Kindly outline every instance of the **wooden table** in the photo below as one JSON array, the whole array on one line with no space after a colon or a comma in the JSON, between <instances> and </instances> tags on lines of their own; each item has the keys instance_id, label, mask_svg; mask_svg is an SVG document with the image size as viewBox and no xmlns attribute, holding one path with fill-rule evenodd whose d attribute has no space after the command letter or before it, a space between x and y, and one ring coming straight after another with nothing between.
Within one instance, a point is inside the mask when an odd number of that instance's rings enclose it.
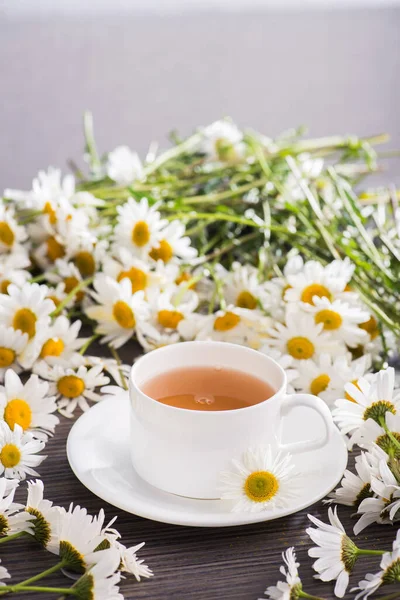
<instances>
[{"instance_id":1,"label":"wooden table","mask_svg":"<svg viewBox=\"0 0 400 600\"><path fill-rule=\"evenodd\" d=\"M304 590L330 600L334 600L333 585L313 580L312 560L306 555L311 542L304 530L308 525L307 512L326 521L328 509L320 502L301 512L278 520L246 526L222 528L201 528L183 527L153 522L124 512L108 504L88 491L74 476L67 461L65 449L68 434L73 422L62 417L55 435L46 446L47 460L38 468L45 485L45 497L67 508L71 502L87 508L93 515L104 507L107 520L118 514L116 526L122 535L122 542L129 547L145 540L146 544L139 554L154 571L154 577L139 583L132 576L122 582L121 591L126 599L166 600L256 600L262 597L267 586L275 584L279 577L279 567L282 563L280 553L290 546L296 547ZM0 558L11 573L16 583L54 565L57 558L38 547L33 541L17 539L0 547ZM358 545L365 548L390 549L397 528L376 525L369 528L358 537ZM361 558L351 582L355 585L365 573L379 571L379 558ZM339 507L339 515L349 534L352 527L351 508ZM69 581L59 573L45 579L48 586L69 586ZM54 598L51 594L26 594L9 595L15 598ZM126 363L137 353L134 347L125 347L121 353ZM26 495L24 490L17 498L24 502ZM392 586L384 590L385 594L395 592ZM353 598L355 594L347 594L346 598Z\"/></svg>"}]
</instances>

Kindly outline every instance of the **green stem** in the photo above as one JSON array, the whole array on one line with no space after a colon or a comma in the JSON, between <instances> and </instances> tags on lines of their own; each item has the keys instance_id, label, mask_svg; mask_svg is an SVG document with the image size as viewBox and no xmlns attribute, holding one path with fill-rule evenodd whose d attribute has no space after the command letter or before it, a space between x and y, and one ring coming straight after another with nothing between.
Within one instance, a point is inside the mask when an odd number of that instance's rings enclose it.
<instances>
[{"instance_id":1,"label":"green stem","mask_svg":"<svg viewBox=\"0 0 400 600\"><path fill-rule=\"evenodd\" d=\"M202 138L201 134L195 134L180 144L166 151L157 158L144 169L145 175L147 176L155 171L163 164L169 160L178 156L182 154L187 151L191 150L200 142Z\"/></svg>"},{"instance_id":2,"label":"green stem","mask_svg":"<svg viewBox=\"0 0 400 600\"><path fill-rule=\"evenodd\" d=\"M308 600L324 600L324 598L318 597L307 593L302 590L299 593L299 597L301 598L305 598Z\"/></svg>"},{"instance_id":3,"label":"green stem","mask_svg":"<svg viewBox=\"0 0 400 600\"><path fill-rule=\"evenodd\" d=\"M94 277L91 277L86 279L79 282L63 300L50 315L53 318L59 314L69 303L74 298L77 293L86 287L90 285L93 281Z\"/></svg>"},{"instance_id":4,"label":"green stem","mask_svg":"<svg viewBox=\"0 0 400 600\"><path fill-rule=\"evenodd\" d=\"M77 595L77 591L71 588L46 587L38 586L22 586L17 585L13 586L1 586L1 594L8 592L26 592L31 591L36 592L59 593L66 595Z\"/></svg>"},{"instance_id":5,"label":"green stem","mask_svg":"<svg viewBox=\"0 0 400 600\"><path fill-rule=\"evenodd\" d=\"M79 352L79 354L84 355L91 344L99 337L100 337L99 334L95 334L91 337L90 337L82 347Z\"/></svg>"},{"instance_id":6,"label":"green stem","mask_svg":"<svg viewBox=\"0 0 400 600\"><path fill-rule=\"evenodd\" d=\"M398 591L391 594L384 596L383 596L376 600L398 600L399 598L399 591Z\"/></svg>"},{"instance_id":7,"label":"green stem","mask_svg":"<svg viewBox=\"0 0 400 600\"><path fill-rule=\"evenodd\" d=\"M15 585L19 586L24 586L24 587L41 579L61 569L67 565L68 564L64 561L60 561L55 565L44 571L28 579L23 581L18 584Z\"/></svg>"},{"instance_id":8,"label":"green stem","mask_svg":"<svg viewBox=\"0 0 400 600\"><path fill-rule=\"evenodd\" d=\"M353 141L368 143L372 145L385 143L389 140L389 136L386 134L379 134L377 135L359 139L355 138L354 141L352 138L340 136L331 136L308 140L298 142L288 147L287 149L294 153L298 153L320 149L329 148L338 148L336 149L346 148L353 143Z\"/></svg>"},{"instance_id":9,"label":"green stem","mask_svg":"<svg viewBox=\"0 0 400 600\"><path fill-rule=\"evenodd\" d=\"M29 283L36 283L41 282L47 278L48 273L43 273L34 277L29 280Z\"/></svg>"},{"instance_id":10,"label":"green stem","mask_svg":"<svg viewBox=\"0 0 400 600\"><path fill-rule=\"evenodd\" d=\"M23 536L24 535L29 535L27 532L23 531L22 531L0 538L0 544L2 544L12 540Z\"/></svg>"},{"instance_id":11,"label":"green stem","mask_svg":"<svg viewBox=\"0 0 400 600\"><path fill-rule=\"evenodd\" d=\"M91 111L85 111L83 119L84 123L84 132L87 150L89 154L91 161L91 168L95 173L101 166L101 162L97 150L94 137L93 124L93 117Z\"/></svg>"},{"instance_id":12,"label":"green stem","mask_svg":"<svg viewBox=\"0 0 400 600\"><path fill-rule=\"evenodd\" d=\"M358 556L381 556L387 552L389 551L387 550L374 550L362 549L358 548L357 553Z\"/></svg>"},{"instance_id":13,"label":"green stem","mask_svg":"<svg viewBox=\"0 0 400 600\"><path fill-rule=\"evenodd\" d=\"M392 433L389 429L386 423L385 416L380 416L379 421L382 427L385 431L389 438L392 442L394 446L400 449L400 443Z\"/></svg>"},{"instance_id":14,"label":"green stem","mask_svg":"<svg viewBox=\"0 0 400 600\"><path fill-rule=\"evenodd\" d=\"M109 344L108 347L110 351L110 352L114 358L116 360L119 367L122 363L122 362L119 355L117 351L113 346ZM118 369L120 376L122 385L125 390L128 390L128 386L124 375L121 369L121 368Z\"/></svg>"},{"instance_id":15,"label":"green stem","mask_svg":"<svg viewBox=\"0 0 400 600\"><path fill-rule=\"evenodd\" d=\"M239 187L234 190L231 189L226 191L215 194L201 195L188 197L180 199L181 203L185 205L207 203L217 203L227 199L242 195L251 190L255 188L260 188L270 181L270 179L264 176L263 178L256 180L244 185Z\"/></svg>"}]
</instances>

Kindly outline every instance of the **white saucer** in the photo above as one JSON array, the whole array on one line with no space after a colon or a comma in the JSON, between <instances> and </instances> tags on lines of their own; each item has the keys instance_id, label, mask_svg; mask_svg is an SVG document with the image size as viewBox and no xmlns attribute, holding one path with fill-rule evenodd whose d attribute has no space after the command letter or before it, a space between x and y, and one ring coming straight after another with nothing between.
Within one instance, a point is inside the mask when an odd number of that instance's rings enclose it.
<instances>
[{"instance_id":1,"label":"white saucer","mask_svg":"<svg viewBox=\"0 0 400 600\"><path fill-rule=\"evenodd\" d=\"M335 430L329 445L320 450L294 455L294 462L304 481L298 496L289 507L253 513L232 513L226 500L196 500L173 495L159 490L148 484L137 475L131 463L129 449L129 398L127 392L121 391L121 395L109 397L94 406L77 420L70 432L67 443L67 454L70 465L77 478L91 491L105 501L130 513L156 521L189 526L217 527L250 524L278 518L302 510L326 496L340 480L347 464L347 449L339 431ZM285 436L294 441L309 434L312 439L313 424L309 411L302 417L302 408L293 410L285 423Z\"/></svg>"}]
</instances>

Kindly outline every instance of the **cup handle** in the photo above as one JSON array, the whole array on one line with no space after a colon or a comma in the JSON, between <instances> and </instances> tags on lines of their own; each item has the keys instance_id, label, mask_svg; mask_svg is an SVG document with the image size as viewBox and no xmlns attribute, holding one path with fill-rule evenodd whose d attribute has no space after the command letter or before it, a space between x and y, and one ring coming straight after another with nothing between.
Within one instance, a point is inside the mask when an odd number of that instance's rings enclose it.
<instances>
[{"instance_id":1,"label":"cup handle","mask_svg":"<svg viewBox=\"0 0 400 600\"><path fill-rule=\"evenodd\" d=\"M330 441L331 435L335 427L330 411L322 399L310 394L291 394L286 396L283 400L281 408L281 417L285 417L294 408L300 406L304 406L318 413L323 420L325 430L322 436L312 439L286 444L279 443L279 449L294 453L312 451L320 448L324 446Z\"/></svg>"}]
</instances>

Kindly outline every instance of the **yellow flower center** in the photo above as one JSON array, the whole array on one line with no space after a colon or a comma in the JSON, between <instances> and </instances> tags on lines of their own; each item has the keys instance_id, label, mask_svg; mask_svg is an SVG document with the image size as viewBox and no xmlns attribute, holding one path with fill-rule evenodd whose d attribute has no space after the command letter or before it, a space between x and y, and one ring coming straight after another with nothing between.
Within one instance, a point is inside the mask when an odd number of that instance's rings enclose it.
<instances>
[{"instance_id":1,"label":"yellow flower center","mask_svg":"<svg viewBox=\"0 0 400 600\"><path fill-rule=\"evenodd\" d=\"M0 368L3 368L8 367L14 362L16 355L15 351L9 348L5 347L0 347Z\"/></svg>"},{"instance_id":2,"label":"yellow flower center","mask_svg":"<svg viewBox=\"0 0 400 600\"><path fill-rule=\"evenodd\" d=\"M146 289L147 283L147 274L140 269L133 267L129 268L131 269L125 271L121 271L117 278L117 280L119 283L122 279L127 278L131 281L132 293Z\"/></svg>"},{"instance_id":3,"label":"yellow flower center","mask_svg":"<svg viewBox=\"0 0 400 600\"><path fill-rule=\"evenodd\" d=\"M60 378L57 383L57 388L60 394L66 397L71 399L76 398L84 392L85 388L85 384L83 380L75 375L67 375Z\"/></svg>"},{"instance_id":4,"label":"yellow flower center","mask_svg":"<svg viewBox=\"0 0 400 600\"><path fill-rule=\"evenodd\" d=\"M10 285L11 281L6 279L2 281L0 285L0 292L3 294L8 294L8 286Z\"/></svg>"},{"instance_id":5,"label":"yellow flower center","mask_svg":"<svg viewBox=\"0 0 400 600\"><path fill-rule=\"evenodd\" d=\"M136 323L135 317L133 312L129 305L125 302L120 300L115 303L113 307L113 315L118 324L122 327L128 329L134 328Z\"/></svg>"},{"instance_id":6,"label":"yellow flower center","mask_svg":"<svg viewBox=\"0 0 400 600\"><path fill-rule=\"evenodd\" d=\"M78 286L80 282L77 277L73 276L68 276L70 277L67 277L63 280L64 284L64 290L66 294L68 294L73 291L72 290ZM83 298L85 293L81 290L76 293L76 299L79 303Z\"/></svg>"},{"instance_id":7,"label":"yellow flower center","mask_svg":"<svg viewBox=\"0 0 400 600\"><path fill-rule=\"evenodd\" d=\"M238 296L236 300L236 306L252 310L256 308L257 306L257 300L254 296L254 295L249 292L244 290Z\"/></svg>"},{"instance_id":8,"label":"yellow flower center","mask_svg":"<svg viewBox=\"0 0 400 600\"><path fill-rule=\"evenodd\" d=\"M57 241L53 235L47 239L47 256L50 261L54 262L58 259L63 257L65 254L65 250L62 244Z\"/></svg>"},{"instance_id":9,"label":"yellow flower center","mask_svg":"<svg viewBox=\"0 0 400 600\"><path fill-rule=\"evenodd\" d=\"M48 299L52 300L56 308L60 304L61 300L55 296L53 295L49 296L48 295Z\"/></svg>"},{"instance_id":10,"label":"yellow flower center","mask_svg":"<svg viewBox=\"0 0 400 600\"><path fill-rule=\"evenodd\" d=\"M192 279L192 275L190 272L184 271L176 278L175 282L178 286L179 285L182 283L190 281ZM197 284L193 283L189 286L189 289L195 289L196 285Z\"/></svg>"},{"instance_id":11,"label":"yellow flower center","mask_svg":"<svg viewBox=\"0 0 400 600\"><path fill-rule=\"evenodd\" d=\"M365 322L360 324L359 327L364 330L370 335L371 339L372 340L376 338L379 334L379 326L377 321L374 316L371 315L371 316L368 321Z\"/></svg>"},{"instance_id":12,"label":"yellow flower center","mask_svg":"<svg viewBox=\"0 0 400 600\"><path fill-rule=\"evenodd\" d=\"M63 341L58 338L53 338L48 340L43 344L40 355L41 358L45 358L49 356L60 356L63 351L65 346Z\"/></svg>"},{"instance_id":13,"label":"yellow flower center","mask_svg":"<svg viewBox=\"0 0 400 600\"><path fill-rule=\"evenodd\" d=\"M345 398L350 401L354 403L356 403L356 400L350 395L346 392L345 393ZM357 387L360 391L360 388L358 384L358 380L356 379L354 380L352 380L351 383Z\"/></svg>"},{"instance_id":14,"label":"yellow flower center","mask_svg":"<svg viewBox=\"0 0 400 600\"><path fill-rule=\"evenodd\" d=\"M330 382L330 377L326 374L322 374L317 377L313 379L310 385L310 390L312 394L317 396L322 392L326 390Z\"/></svg>"},{"instance_id":15,"label":"yellow flower center","mask_svg":"<svg viewBox=\"0 0 400 600\"><path fill-rule=\"evenodd\" d=\"M224 332L235 328L239 324L241 320L239 316L232 312L229 311L224 315L216 318L214 324L214 330Z\"/></svg>"},{"instance_id":16,"label":"yellow flower center","mask_svg":"<svg viewBox=\"0 0 400 600\"><path fill-rule=\"evenodd\" d=\"M3 447L0 453L0 461L5 468L12 468L18 465L21 459L21 453L19 449L16 445L12 444L7 444L3 446Z\"/></svg>"},{"instance_id":17,"label":"yellow flower center","mask_svg":"<svg viewBox=\"0 0 400 600\"><path fill-rule=\"evenodd\" d=\"M270 500L275 496L279 489L279 483L274 474L266 471L258 471L250 474L247 478L244 485L244 490L248 498L255 502L265 502Z\"/></svg>"},{"instance_id":18,"label":"yellow flower center","mask_svg":"<svg viewBox=\"0 0 400 600\"><path fill-rule=\"evenodd\" d=\"M37 318L33 311L28 308L20 308L14 315L13 321L12 325L15 330L20 330L24 333L27 333L30 339L34 337L36 333L36 324Z\"/></svg>"},{"instance_id":19,"label":"yellow flower center","mask_svg":"<svg viewBox=\"0 0 400 600\"><path fill-rule=\"evenodd\" d=\"M13 399L7 403L4 412L4 419L12 431L14 428L16 423L21 426L24 431L29 428L32 421L32 413L31 409L29 405L25 400L19 399Z\"/></svg>"},{"instance_id":20,"label":"yellow flower center","mask_svg":"<svg viewBox=\"0 0 400 600\"><path fill-rule=\"evenodd\" d=\"M138 221L134 226L132 230L132 242L137 246L142 247L149 243L150 237L150 232L148 224L144 221Z\"/></svg>"},{"instance_id":21,"label":"yellow flower center","mask_svg":"<svg viewBox=\"0 0 400 600\"><path fill-rule=\"evenodd\" d=\"M158 322L162 327L172 329L176 329L179 323L184 317L184 315L178 311L164 310L158 311Z\"/></svg>"},{"instance_id":22,"label":"yellow flower center","mask_svg":"<svg viewBox=\"0 0 400 600\"><path fill-rule=\"evenodd\" d=\"M49 222L53 225L57 222L57 218L56 213L50 203L51 202L46 202L46 203L43 209L43 213L48 215L49 217Z\"/></svg>"},{"instance_id":23,"label":"yellow flower center","mask_svg":"<svg viewBox=\"0 0 400 600\"><path fill-rule=\"evenodd\" d=\"M83 278L84 277L90 277L95 273L96 267L95 261L93 256L90 252L82 251L77 253L74 257L73 261Z\"/></svg>"},{"instance_id":24,"label":"yellow flower center","mask_svg":"<svg viewBox=\"0 0 400 600\"><path fill-rule=\"evenodd\" d=\"M313 305L313 297L315 296L322 297L326 297L331 300L331 294L328 289L324 286L320 284L311 284L302 290L301 299L302 301Z\"/></svg>"},{"instance_id":25,"label":"yellow flower center","mask_svg":"<svg viewBox=\"0 0 400 600\"><path fill-rule=\"evenodd\" d=\"M8 223L4 222L0 222L0 241L5 245L10 247L13 245L15 238L14 232L11 228Z\"/></svg>"},{"instance_id":26,"label":"yellow flower center","mask_svg":"<svg viewBox=\"0 0 400 600\"><path fill-rule=\"evenodd\" d=\"M161 260L165 263L169 262L173 255L173 250L170 244L166 240L162 240L160 243L158 248L154 248L149 252L149 256L154 260Z\"/></svg>"},{"instance_id":27,"label":"yellow flower center","mask_svg":"<svg viewBox=\"0 0 400 600\"><path fill-rule=\"evenodd\" d=\"M315 350L314 344L307 338L303 337L295 337L287 340L287 350L290 355L294 358L300 360L307 359L311 358L314 354Z\"/></svg>"},{"instance_id":28,"label":"yellow flower center","mask_svg":"<svg viewBox=\"0 0 400 600\"><path fill-rule=\"evenodd\" d=\"M340 328L343 322L342 318L340 314L332 310L326 309L327 310L322 310L315 314L315 321L317 324L322 323L325 330L336 330Z\"/></svg>"}]
</instances>

